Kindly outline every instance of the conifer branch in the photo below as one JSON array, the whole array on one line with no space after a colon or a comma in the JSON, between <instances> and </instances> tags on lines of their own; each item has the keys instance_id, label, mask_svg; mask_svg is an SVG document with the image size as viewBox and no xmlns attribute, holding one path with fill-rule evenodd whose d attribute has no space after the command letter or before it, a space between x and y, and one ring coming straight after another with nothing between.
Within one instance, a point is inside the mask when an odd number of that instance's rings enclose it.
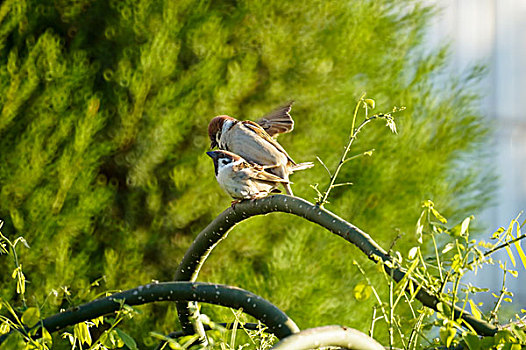
<instances>
[{"instance_id":1,"label":"conifer branch","mask_svg":"<svg viewBox=\"0 0 526 350\"><path fill-rule=\"evenodd\" d=\"M275 195L261 199L237 203L234 208L230 207L217 216L196 238L184 256L176 272L174 279L178 281L195 281L202 266L210 253L220 241L224 239L235 225L244 220L257 215L263 215L273 212L283 212L295 215L317 224L348 241L360 249L368 258L376 263L382 263L388 275L398 282L406 276L406 270L398 265L390 255L382 248L366 233L328 210L300 198L283 195ZM455 319L461 318L472 327L479 335L492 336L497 332L497 327L475 317L455 305L454 309ZM437 311L439 303L447 304L451 309L452 305L424 287L410 276L407 276L418 291L415 297L425 306ZM184 334L193 334L193 327L189 319L190 314L187 303L177 303L177 307Z\"/></svg>"}]
</instances>

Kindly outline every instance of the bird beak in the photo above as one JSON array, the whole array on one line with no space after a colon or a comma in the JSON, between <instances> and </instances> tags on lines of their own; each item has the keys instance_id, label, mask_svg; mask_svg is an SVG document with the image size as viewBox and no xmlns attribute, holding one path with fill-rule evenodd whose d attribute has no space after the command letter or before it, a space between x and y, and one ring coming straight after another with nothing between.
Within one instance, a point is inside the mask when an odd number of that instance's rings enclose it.
<instances>
[{"instance_id":1,"label":"bird beak","mask_svg":"<svg viewBox=\"0 0 526 350\"><path fill-rule=\"evenodd\" d=\"M217 152L213 151L208 151L210 152L206 152L207 155L213 159L217 159Z\"/></svg>"}]
</instances>

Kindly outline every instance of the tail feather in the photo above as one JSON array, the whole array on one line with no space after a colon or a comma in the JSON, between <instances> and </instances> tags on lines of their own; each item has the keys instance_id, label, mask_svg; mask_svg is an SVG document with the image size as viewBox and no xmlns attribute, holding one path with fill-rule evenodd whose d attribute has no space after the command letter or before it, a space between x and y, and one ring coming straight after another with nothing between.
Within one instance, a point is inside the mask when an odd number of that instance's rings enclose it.
<instances>
[{"instance_id":1,"label":"tail feather","mask_svg":"<svg viewBox=\"0 0 526 350\"><path fill-rule=\"evenodd\" d=\"M303 162L305 163L301 163L293 165L291 169L292 172L302 170L308 169L313 167L314 165L314 163L312 162Z\"/></svg>"}]
</instances>

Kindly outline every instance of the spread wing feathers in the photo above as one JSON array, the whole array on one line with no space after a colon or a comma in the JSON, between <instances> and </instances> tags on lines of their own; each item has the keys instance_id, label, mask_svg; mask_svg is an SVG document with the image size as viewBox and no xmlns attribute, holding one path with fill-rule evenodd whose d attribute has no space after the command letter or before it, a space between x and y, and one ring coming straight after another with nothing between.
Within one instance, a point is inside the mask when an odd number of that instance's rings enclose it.
<instances>
[{"instance_id":1,"label":"spread wing feathers","mask_svg":"<svg viewBox=\"0 0 526 350\"><path fill-rule=\"evenodd\" d=\"M291 182L280 177L270 173L264 170L265 168L261 166L257 165L253 165L246 162L234 165L233 170L239 174L244 173L252 179L259 181L274 183L282 183L287 184Z\"/></svg>"},{"instance_id":2,"label":"spread wing feathers","mask_svg":"<svg viewBox=\"0 0 526 350\"><path fill-rule=\"evenodd\" d=\"M289 161L294 165L296 165L296 164L281 145L274 139L258 124L254 122L250 121L243 121L244 125L252 131L254 132L271 144L281 152L286 155Z\"/></svg>"},{"instance_id":3,"label":"spread wing feathers","mask_svg":"<svg viewBox=\"0 0 526 350\"><path fill-rule=\"evenodd\" d=\"M287 133L292 131L294 127L294 122L292 118L289 113L293 102L292 101L287 104L281 107L280 107L256 121L271 137L273 137L281 133Z\"/></svg>"}]
</instances>

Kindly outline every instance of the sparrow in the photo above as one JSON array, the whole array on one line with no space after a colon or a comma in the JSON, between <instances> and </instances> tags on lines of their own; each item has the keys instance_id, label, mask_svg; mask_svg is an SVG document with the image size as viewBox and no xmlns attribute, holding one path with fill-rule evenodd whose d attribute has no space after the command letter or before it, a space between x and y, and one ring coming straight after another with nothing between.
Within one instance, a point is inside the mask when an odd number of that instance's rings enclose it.
<instances>
[{"instance_id":1,"label":"sparrow","mask_svg":"<svg viewBox=\"0 0 526 350\"><path fill-rule=\"evenodd\" d=\"M311 161L297 164L288 154L285 150L273 137L282 133L287 133L293 130L294 122L289 113L292 103L279 108L255 122L247 120L241 121L226 115L215 116L209 123L208 132L211 143L210 148L214 149L215 147L235 153L250 163L263 166L265 170L279 177L284 180L283 185L288 195L293 195L289 181L289 175L296 171L310 168L314 165Z\"/></svg>"},{"instance_id":2,"label":"sparrow","mask_svg":"<svg viewBox=\"0 0 526 350\"><path fill-rule=\"evenodd\" d=\"M288 183L288 181L270 173L265 171L263 166L251 164L239 156L231 152L220 150L206 152L211 157L214 162L215 174L217 180L221 188L234 199L232 205L244 199L255 199L264 197L271 193L277 193L281 192L277 188L278 184Z\"/></svg>"}]
</instances>

